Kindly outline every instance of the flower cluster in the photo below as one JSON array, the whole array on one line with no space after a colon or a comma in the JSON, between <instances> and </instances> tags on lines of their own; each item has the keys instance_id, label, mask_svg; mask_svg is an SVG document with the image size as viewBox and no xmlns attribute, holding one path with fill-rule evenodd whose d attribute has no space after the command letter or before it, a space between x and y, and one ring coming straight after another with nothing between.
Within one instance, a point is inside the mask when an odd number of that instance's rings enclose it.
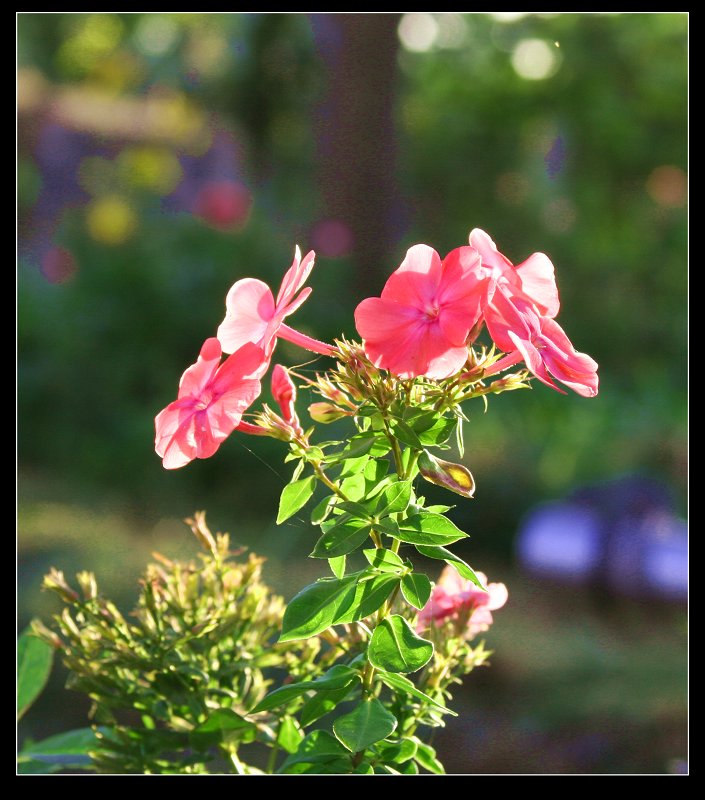
<instances>
[{"instance_id":1,"label":"flower cluster","mask_svg":"<svg viewBox=\"0 0 705 800\"><path fill-rule=\"evenodd\" d=\"M589 356L577 351L555 319L560 307L553 266L547 255L537 252L516 267L506 258L483 230L473 229L468 245L454 249L442 260L434 249L421 243L410 248L399 268L388 278L380 297L365 298L355 309L355 324L363 340L364 352L373 365L403 379L422 377L440 381L467 370L466 375L477 375L470 348L484 324L503 357L486 361L477 378L487 378L523 361L531 374L558 391L554 378L584 397L598 394L597 363ZM238 279L226 296L226 316L213 337L204 342L198 361L183 373L177 398L156 417L156 449L166 469L180 468L195 458L209 458L234 430L292 440L302 432L291 401L295 390L284 368L278 365L272 376L272 394L278 399L286 386L287 399L282 406L283 418L266 408L255 426L241 418L261 392L261 380L269 368L278 337L320 354L341 356L339 349L294 330L284 322L308 297L312 289L303 287L315 263L313 250L302 259L298 246L291 266L284 277L276 298L266 284L254 278ZM327 404L318 404L313 416L335 418ZM231 354L221 364L221 353Z\"/></svg>"},{"instance_id":2,"label":"flower cluster","mask_svg":"<svg viewBox=\"0 0 705 800\"><path fill-rule=\"evenodd\" d=\"M226 315L217 332L217 338L208 338L203 346L197 362L186 370L181 378L177 400L169 404L156 418L155 448L167 470L182 467L195 458L207 458L214 454L222 442L236 429L255 434L263 433L262 429L242 420L243 414L261 393L261 380L269 368L277 338L284 338L314 352L330 355L334 348L294 330L284 323L284 319L295 311L309 296L311 288L302 288L313 266L315 255L311 250L302 261L298 246L292 265L285 275L275 301L269 286L258 279L248 278L236 282L229 291L226 300ZM294 424L292 404L295 390L283 367L277 365L272 375L272 393L282 407L286 424ZM222 352L231 354L221 363Z\"/></svg>"},{"instance_id":3,"label":"flower cluster","mask_svg":"<svg viewBox=\"0 0 705 800\"><path fill-rule=\"evenodd\" d=\"M498 250L490 237L481 229L474 229L469 236L469 245L454 249L442 260L436 251L425 245L416 245L409 249L400 267L390 276L380 296L363 300L355 311L356 326L364 341L365 349L373 363L402 377L411 378L419 376L441 379L449 377L462 369L467 359L467 346L484 321L495 345L508 354L494 365L493 373L524 360L529 369L539 380L559 391L551 376L585 397L596 396L598 388L597 365L592 358L575 350L565 333L554 319L560 309L552 262L543 253L535 253L516 267Z\"/></svg>"}]
</instances>

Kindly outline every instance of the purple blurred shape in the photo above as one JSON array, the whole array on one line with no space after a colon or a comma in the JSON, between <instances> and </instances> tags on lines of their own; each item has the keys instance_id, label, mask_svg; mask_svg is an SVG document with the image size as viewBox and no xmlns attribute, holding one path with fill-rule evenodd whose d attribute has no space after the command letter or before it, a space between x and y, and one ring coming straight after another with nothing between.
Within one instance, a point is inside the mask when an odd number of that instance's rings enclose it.
<instances>
[{"instance_id":1,"label":"purple blurred shape","mask_svg":"<svg viewBox=\"0 0 705 800\"><path fill-rule=\"evenodd\" d=\"M546 171L548 176L552 181L556 178L562 169L565 161L566 153L566 149L562 138L559 135L553 142L550 149L544 158L544 162L546 166Z\"/></svg>"},{"instance_id":2,"label":"purple blurred shape","mask_svg":"<svg viewBox=\"0 0 705 800\"><path fill-rule=\"evenodd\" d=\"M676 601L687 600L688 568L687 524L673 513L671 494L660 482L636 475L577 490L564 502L546 504L532 511L521 526L517 543L519 560L533 574L552 577L571 582L605 585L613 592L634 597L652 597Z\"/></svg>"}]
</instances>

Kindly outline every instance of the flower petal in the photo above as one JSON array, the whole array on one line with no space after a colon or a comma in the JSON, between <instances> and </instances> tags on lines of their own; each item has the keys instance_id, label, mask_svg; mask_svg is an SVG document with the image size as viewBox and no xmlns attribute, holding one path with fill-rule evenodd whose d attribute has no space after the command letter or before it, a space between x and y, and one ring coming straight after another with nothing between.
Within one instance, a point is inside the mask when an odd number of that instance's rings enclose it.
<instances>
[{"instance_id":1,"label":"flower petal","mask_svg":"<svg viewBox=\"0 0 705 800\"><path fill-rule=\"evenodd\" d=\"M219 364L221 356L221 345L217 338L211 337L204 342L196 363L185 370L180 380L178 397L197 396L210 381Z\"/></svg>"},{"instance_id":2,"label":"flower petal","mask_svg":"<svg viewBox=\"0 0 705 800\"><path fill-rule=\"evenodd\" d=\"M554 273L554 266L548 257L542 253L535 253L515 268L520 278L523 292L537 307L542 314L552 318L556 316L560 307L560 303Z\"/></svg>"},{"instance_id":3,"label":"flower petal","mask_svg":"<svg viewBox=\"0 0 705 800\"><path fill-rule=\"evenodd\" d=\"M217 337L225 353L233 353L247 342L261 344L266 333L268 324L275 313L274 299L268 286L258 279L246 278L236 282L230 289L226 298L226 315L217 332Z\"/></svg>"},{"instance_id":4,"label":"flower petal","mask_svg":"<svg viewBox=\"0 0 705 800\"><path fill-rule=\"evenodd\" d=\"M291 266L284 276L276 300L276 304L277 308L289 305L298 291L303 285L307 279L314 265L315 257L315 251L309 251L302 261L300 249L297 244L295 251L295 255Z\"/></svg>"}]
</instances>

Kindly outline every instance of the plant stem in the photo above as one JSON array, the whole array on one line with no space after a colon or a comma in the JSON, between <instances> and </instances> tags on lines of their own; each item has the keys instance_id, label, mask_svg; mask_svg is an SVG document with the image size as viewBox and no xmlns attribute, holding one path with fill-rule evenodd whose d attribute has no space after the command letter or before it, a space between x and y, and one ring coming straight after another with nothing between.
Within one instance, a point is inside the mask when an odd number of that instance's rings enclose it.
<instances>
[{"instance_id":1,"label":"plant stem","mask_svg":"<svg viewBox=\"0 0 705 800\"><path fill-rule=\"evenodd\" d=\"M276 763L276 758L280 749L279 745L276 741L272 748L267 764L266 770L267 774L274 774L274 770Z\"/></svg>"}]
</instances>

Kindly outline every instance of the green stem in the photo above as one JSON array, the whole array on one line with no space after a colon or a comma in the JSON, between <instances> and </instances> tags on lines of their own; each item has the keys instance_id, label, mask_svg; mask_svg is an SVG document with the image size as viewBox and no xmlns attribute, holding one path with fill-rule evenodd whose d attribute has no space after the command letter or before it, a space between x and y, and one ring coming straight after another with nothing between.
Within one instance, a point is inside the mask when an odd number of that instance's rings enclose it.
<instances>
[{"instance_id":1,"label":"green stem","mask_svg":"<svg viewBox=\"0 0 705 800\"><path fill-rule=\"evenodd\" d=\"M280 748L279 743L275 742L272 748L267 764L266 770L267 774L274 774L274 770L276 763L276 758L278 754Z\"/></svg>"},{"instance_id":2,"label":"green stem","mask_svg":"<svg viewBox=\"0 0 705 800\"><path fill-rule=\"evenodd\" d=\"M235 770L236 774L242 775L246 774L244 767L240 761L237 754L237 750L232 750L229 752L229 756Z\"/></svg>"}]
</instances>

